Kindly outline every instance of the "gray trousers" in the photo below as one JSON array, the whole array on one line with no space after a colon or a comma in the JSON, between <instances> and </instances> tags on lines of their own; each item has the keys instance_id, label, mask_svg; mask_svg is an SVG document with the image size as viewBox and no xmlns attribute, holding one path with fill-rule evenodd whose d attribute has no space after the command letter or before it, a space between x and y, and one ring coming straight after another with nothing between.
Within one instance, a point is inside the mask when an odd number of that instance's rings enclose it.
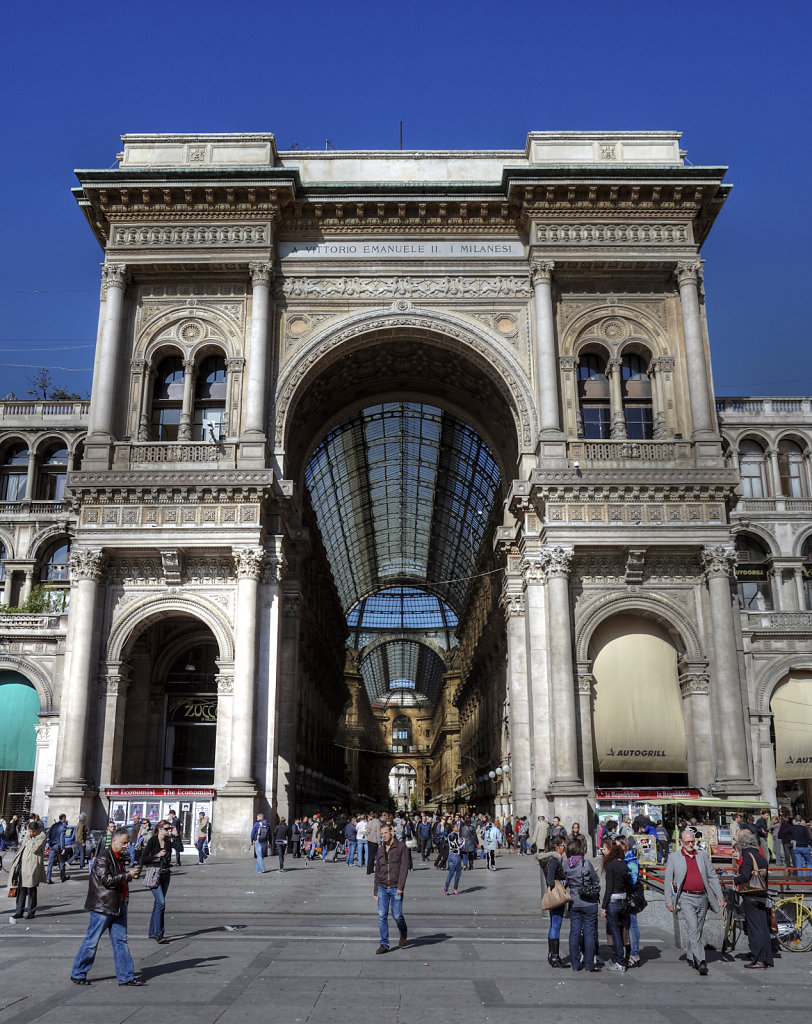
<instances>
[{"instance_id":1,"label":"gray trousers","mask_svg":"<svg viewBox=\"0 0 812 1024\"><path fill-rule=\"evenodd\" d=\"M697 895L683 892L680 896L678 909L682 914L685 924L686 934L685 938L689 960L699 963L705 960L705 951L702 936L705 919L709 906L707 894Z\"/></svg>"}]
</instances>

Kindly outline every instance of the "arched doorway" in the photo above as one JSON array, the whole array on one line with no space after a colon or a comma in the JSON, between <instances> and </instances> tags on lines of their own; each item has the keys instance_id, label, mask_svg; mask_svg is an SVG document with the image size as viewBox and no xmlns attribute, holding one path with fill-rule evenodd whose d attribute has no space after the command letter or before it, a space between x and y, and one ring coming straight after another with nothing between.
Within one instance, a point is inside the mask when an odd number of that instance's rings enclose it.
<instances>
[{"instance_id":1,"label":"arched doorway","mask_svg":"<svg viewBox=\"0 0 812 1024\"><path fill-rule=\"evenodd\" d=\"M33 785L36 754L36 727L40 710L40 698L35 687L20 672L0 669L0 815L7 817L28 808Z\"/></svg>"},{"instance_id":2,"label":"arched doorway","mask_svg":"<svg viewBox=\"0 0 812 1024\"><path fill-rule=\"evenodd\" d=\"M389 791L398 811L406 811L412 809L412 795L415 791L417 786L417 773L414 767L405 763L399 763L392 767L389 774Z\"/></svg>"},{"instance_id":3,"label":"arched doorway","mask_svg":"<svg viewBox=\"0 0 812 1024\"><path fill-rule=\"evenodd\" d=\"M776 687L770 702L776 770L776 794L778 805L789 808L792 812L808 815L812 806L812 671L794 670Z\"/></svg>"},{"instance_id":4,"label":"arched doorway","mask_svg":"<svg viewBox=\"0 0 812 1024\"><path fill-rule=\"evenodd\" d=\"M593 752L596 786L612 788L687 785L686 735L678 675L678 653L672 637L664 626L644 616L632 613L616 615L600 623L593 633L590 644L595 684L593 715Z\"/></svg>"}]
</instances>

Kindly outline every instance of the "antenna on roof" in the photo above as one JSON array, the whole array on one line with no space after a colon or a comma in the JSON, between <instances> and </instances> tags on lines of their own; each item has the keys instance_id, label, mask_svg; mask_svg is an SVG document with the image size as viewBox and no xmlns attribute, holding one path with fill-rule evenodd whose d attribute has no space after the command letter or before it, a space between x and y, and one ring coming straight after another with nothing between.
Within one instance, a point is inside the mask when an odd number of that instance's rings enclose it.
<instances>
[{"instance_id":1,"label":"antenna on roof","mask_svg":"<svg viewBox=\"0 0 812 1024\"><path fill-rule=\"evenodd\" d=\"M325 150L335 150L336 148L332 142L328 139L326 139L325 142Z\"/></svg>"},{"instance_id":2,"label":"antenna on roof","mask_svg":"<svg viewBox=\"0 0 812 1024\"><path fill-rule=\"evenodd\" d=\"M402 152L403 148L403 121L401 118L400 123L400 149Z\"/></svg>"}]
</instances>

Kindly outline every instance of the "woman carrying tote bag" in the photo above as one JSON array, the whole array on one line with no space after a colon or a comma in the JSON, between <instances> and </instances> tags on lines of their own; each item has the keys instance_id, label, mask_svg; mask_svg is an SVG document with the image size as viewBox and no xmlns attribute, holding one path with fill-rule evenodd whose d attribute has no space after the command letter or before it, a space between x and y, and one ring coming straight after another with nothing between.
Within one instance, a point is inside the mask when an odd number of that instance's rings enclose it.
<instances>
[{"instance_id":1,"label":"woman carrying tote bag","mask_svg":"<svg viewBox=\"0 0 812 1024\"><path fill-rule=\"evenodd\" d=\"M561 928L565 907L572 899L565 887L565 875L561 864L565 850L565 840L559 835L554 838L553 850L536 856L544 873L547 886L542 898L542 908L550 912L550 926L548 932L548 964L554 968L562 968L566 966L560 957L559 949Z\"/></svg>"}]
</instances>

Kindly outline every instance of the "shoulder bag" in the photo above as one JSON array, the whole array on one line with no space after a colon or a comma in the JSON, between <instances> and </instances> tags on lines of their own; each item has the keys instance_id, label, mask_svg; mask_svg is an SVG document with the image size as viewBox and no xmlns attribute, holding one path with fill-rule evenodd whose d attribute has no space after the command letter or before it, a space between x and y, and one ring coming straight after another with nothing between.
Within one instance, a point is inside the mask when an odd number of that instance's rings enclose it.
<instances>
[{"instance_id":1,"label":"shoulder bag","mask_svg":"<svg viewBox=\"0 0 812 1024\"><path fill-rule=\"evenodd\" d=\"M556 879L553 888L546 888L542 896L542 910L547 910L554 909L567 903L572 902L572 897L560 879Z\"/></svg>"},{"instance_id":2,"label":"shoulder bag","mask_svg":"<svg viewBox=\"0 0 812 1024\"><path fill-rule=\"evenodd\" d=\"M579 894L581 901L589 903L597 903L600 898L600 882L593 879L585 873L585 863L582 863L582 870L579 885Z\"/></svg>"},{"instance_id":3,"label":"shoulder bag","mask_svg":"<svg viewBox=\"0 0 812 1024\"><path fill-rule=\"evenodd\" d=\"M160 879L160 865L155 864L149 866L147 869L144 880L144 884L147 889L154 889L158 888Z\"/></svg>"},{"instance_id":4,"label":"shoulder bag","mask_svg":"<svg viewBox=\"0 0 812 1024\"><path fill-rule=\"evenodd\" d=\"M753 867L749 880L740 884L740 892L748 892L761 895L766 895L767 889L766 879L758 866L754 855L748 851Z\"/></svg>"}]
</instances>

